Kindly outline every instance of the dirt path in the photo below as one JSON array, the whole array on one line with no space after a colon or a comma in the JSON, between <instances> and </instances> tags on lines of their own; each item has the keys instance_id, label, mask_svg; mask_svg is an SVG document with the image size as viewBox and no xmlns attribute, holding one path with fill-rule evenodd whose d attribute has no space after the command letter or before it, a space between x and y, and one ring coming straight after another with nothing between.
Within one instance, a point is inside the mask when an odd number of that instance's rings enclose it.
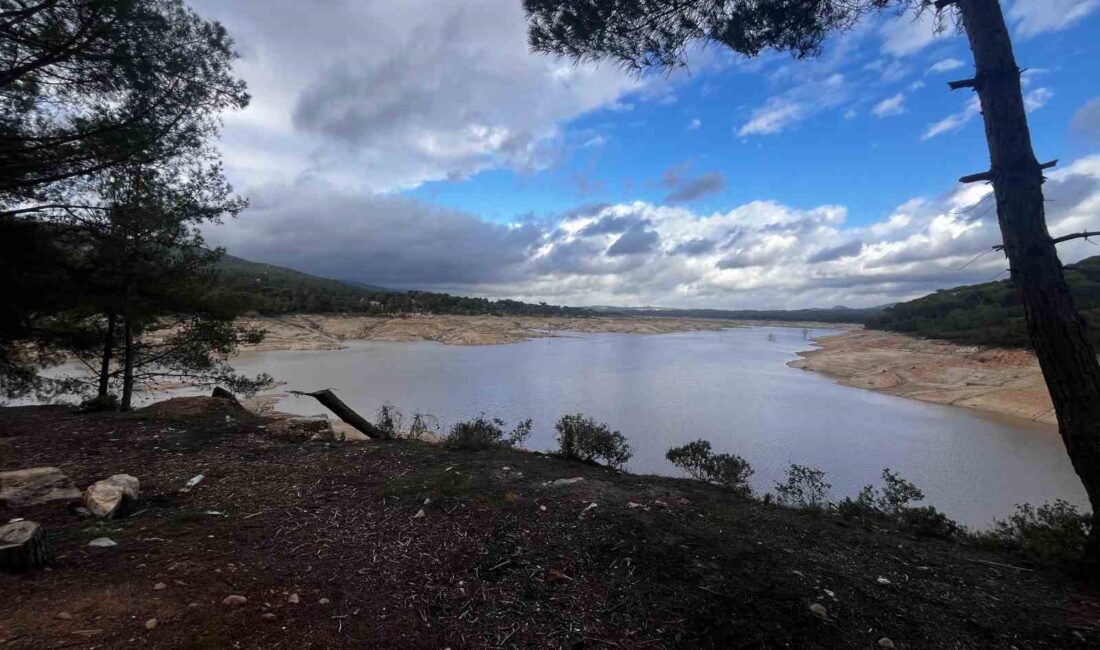
<instances>
[{"instance_id":1,"label":"dirt path","mask_svg":"<svg viewBox=\"0 0 1100 650\"><path fill-rule=\"evenodd\" d=\"M858 329L841 335L816 338L819 349L800 353L801 358L788 365L827 374L846 385L934 403L954 405L1056 425L1053 407L1037 361L1031 351L956 345L941 341L920 339L902 334Z\"/></svg>"},{"instance_id":2,"label":"dirt path","mask_svg":"<svg viewBox=\"0 0 1100 650\"><path fill-rule=\"evenodd\" d=\"M991 564L1022 566L1023 559L851 524L742 499L692 481L633 476L536 454L510 451L462 452L411 442L348 444L279 442L265 435L265 421L250 417L174 420L75 415L60 407L0 408L1 467L58 466L81 486L115 472L128 472L142 479L141 509L131 518L97 523L57 504L16 510L0 505L0 520L23 516L46 526L57 560L51 571L0 578L0 648L334 648L874 648L886 636L899 648L1085 649L1100 644L1100 598L1052 569L1019 570ZM118 542L113 548L90 548L87 541L102 536ZM207 478L188 494L178 490L198 472ZM585 479L568 487L548 487L547 481L570 477ZM248 599L237 607L222 603L231 594ZM824 620L810 612L811 603L826 607Z\"/></svg>"}]
</instances>

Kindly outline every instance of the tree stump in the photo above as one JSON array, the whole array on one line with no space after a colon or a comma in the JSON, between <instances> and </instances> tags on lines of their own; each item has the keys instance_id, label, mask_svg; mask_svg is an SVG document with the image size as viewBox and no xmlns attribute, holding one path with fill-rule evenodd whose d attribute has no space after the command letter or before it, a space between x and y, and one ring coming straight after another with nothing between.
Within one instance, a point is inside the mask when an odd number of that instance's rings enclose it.
<instances>
[{"instance_id":1,"label":"tree stump","mask_svg":"<svg viewBox=\"0 0 1100 650\"><path fill-rule=\"evenodd\" d=\"M20 572L43 567L52 560L44 531L37 523L26 521L17 521L0 526L0 570L11 572Z\"/></svg>"}]
</instances>

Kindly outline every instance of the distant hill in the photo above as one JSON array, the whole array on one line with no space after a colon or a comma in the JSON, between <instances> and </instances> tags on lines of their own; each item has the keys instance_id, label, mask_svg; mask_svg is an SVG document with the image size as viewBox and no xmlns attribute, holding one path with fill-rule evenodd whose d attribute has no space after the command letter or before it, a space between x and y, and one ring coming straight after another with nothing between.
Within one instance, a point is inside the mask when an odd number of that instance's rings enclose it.
<instances>
[{"instance_id":1,"label":"distant hill","mask_svg":"<svg viewBox=\"0 0 1100 650\"><path fill-rule=\"evenodd\" d=\"M1023 311L1016 292L1009 280L944 289L918 299L893 305L867 321L867 327L909 333L961 343L1025 348L1029 345ZM1090 337L1095 344L1100 344L1100 255L1066 267L1066 277L1079 308L1090 322Z\"/></svg>"},{"instance_id":2,"label":"distant hill","mask_svg":"<svg viewBox=\"0 0 1100 650\"><path fill-rule=\"evenodd\" d=\"M321 277L270 264L254 262L225 254L218 264L219 275L216 291L231 295L250 309L265 315L275 315L291 313L324 313L341 312L387 314L412 313L524 315L584 315L594 313L586 309L527 303L511 300L490 300L485 298L454 296L448 294L417 291L398 291L370 285Z\"/></svg>"},{"instance_id":3,"label":"distant hill","mask_svg":"<svg viewBox=\"0 0 1100 650\"><path fill-rule=\"evenodd\" d=\"M830 323L864 323L881 312L881 307L854 309L841 306L830 308L814 308L791 310L737 310L656 308L652 307L634 308L600 307L596 309L605 314L622 314L659 317L703 318L729 320L759 320L789 322L812 321Z\"/></svg>"}]
</instances>

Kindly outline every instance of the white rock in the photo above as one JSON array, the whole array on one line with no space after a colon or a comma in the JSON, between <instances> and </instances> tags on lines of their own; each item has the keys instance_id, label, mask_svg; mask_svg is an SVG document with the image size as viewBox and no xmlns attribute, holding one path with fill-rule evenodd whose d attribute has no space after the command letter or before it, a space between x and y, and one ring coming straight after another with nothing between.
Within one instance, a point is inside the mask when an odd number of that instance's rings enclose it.
<instances>
[{"instance_id":1,"label":"white rock","mask_svg":"<svg viewBox=\"0 0 1100 650\"><path fill-rule=\"evenodd\" d=\"M222 603L227 606L234 607L242 605L247 602L247 597L240 595L230 595L223 599Z\"/></svg>"},{"instance_id":2,"label":"white rock","mask_svg":"<svg viewBox=\"0 0 1100 650\"><path fill-rule=\"evenodd\" d=\"M204 474L198 474L187 481L187 482L183 488L181 488L180 492L188 492L192 489L200 484L205 478Z\"/></svg>"},{"instance_id":3,"label":"white rock","mask_svg":"<svg viewBox=\"0 0 1100 650\"><path fill-rule=\"evenodd\" d=\"M876 583L880 585L890 585L891 581L889 579L880 576L876 579Z\"/></svg>"},{"instance_id":4,"label":"white rock","mask_svg":"<svg viewBox=\"0 0 1100 650\"><path fill-rule=\"evenodd\" d=\"M417 513L413 516L413 519L416 519L421 518L425 516L425 512L423 509L419 509Z\"/></svg>"},{"instance_id":5,"label":"white rock","mask_svg":"<svg viewBox=\"0 0 1100 650\"><path fill-rule=\"evenodd\" d=\"M11 471L0 472L0 503L13 507L35 505L55 501L69 501L79 499L81 494L69 478L56 467L38 467Z\"/></svg>"},{"instance_id":6,"label":"white rock","mask_svg":"<svg viewBox=\"0 0 1100 650\"><path fill-rule=\"evenodd\" d=\"M94 516L101 518L111 518L127 514L137 501L139 497L140 484L137 478L126 474L117 474L104 480L98 481L86 489L84 495L84 504Z\"/></svg>"},{"instance_id":7,"label":"white rock","mask_svg":"<svg viewBox=\"0 0 1100 650\"><path fill-rule=\"evenodd\" d=\"M588 505L580 514L581 518L585 517L587 513L594 509L598 507L597 503L593 502Z\"/></svg>"},{"instance_id":8,"label":"white rock","mask_svg":"<svg viewBox=\"0 0 1100 650\"><path fill-rule=\"evenodd\" d=\"M809 606L809 609L811 613L823 619L828 619L828 614L827 609L822 605L818 603L814 603Z\"/></svg>"},{"instance_id":9,"label":"white rock","mask_svg":"<svg viewBox=\"0 0 1100 650\"><path fill-rule=\"evenodd\" d=\"M287 602L291 604L297 604L300 602L300 598L297 593L293 593L288 596Z\"/></svg>"},{"instance_id":10,"label":"white rock","mask_svg":"<svg viewBox=\"0 0 1100 650\"><path fill-rule=\"evenodd\" d=\"M117 546L117 543L111 539L106 537L102 537L91 540L88 544L89 547L105 548Z\"/></svg>"},{"instance_id":11,"label":"white rock","mask_svg":"<svg viewBox=\"0 0 1100 650\"><path fill-rule=\"evenodd\" d=\"M563 478L546 482L542 485L549 487L560 487L569 486L582 483L586 480L582 477L576 477L572 478Z\"/></svg>"},{"instance_id":12,"label":"white rock","mask_svg":"<svg viewBox=\"0 0 1100 650\"><path fill-rule=\"evenodd\" d=\"M894 650L896 647L893 641L886 637L882 637L877 643L879 647L883 650Z\"/></svg>"}]
</instances>

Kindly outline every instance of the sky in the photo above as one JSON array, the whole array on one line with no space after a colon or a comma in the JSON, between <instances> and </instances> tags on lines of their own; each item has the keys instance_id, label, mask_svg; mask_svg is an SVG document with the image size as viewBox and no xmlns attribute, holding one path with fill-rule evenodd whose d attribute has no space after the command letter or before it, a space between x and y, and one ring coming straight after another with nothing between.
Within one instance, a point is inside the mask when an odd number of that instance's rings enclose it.
<instances>
[{"instance_id":1,"label":"sky","mask_svg":"<svg viewBox=\"0 0 1100 650\"><path fill-rule=\"evenodd\" d=\"M228 177L251 205L239 218L204 230L206 239L235 255L331 277L385 286L566 304L756 309L878 305L916 297L940 288L1006 277L1007 262L990 248L1001 241L988 186L957 184L958 177L989 168L981 119L972 91L949 91L945 82L972 76L972 57L949 14L937 28L933 15L881 13L826 41L822 56L807 62L772 52L750 60L715 45L693 48L683 70L634 76L611 63L580 65L529 52L521 0L233 0L191 0L198 13L225 23L240 53L237 69L254 97L248 109L225 116L221 147ZM1048 223L1053 236L1100 227L1100 0L1002 0L1024 77L1024 90L1037 157L1060 160L1045 186ZM1096 244L1080 240L1059 246L1066 262L1100 253Z\"/></svg>"}]
</instances>

